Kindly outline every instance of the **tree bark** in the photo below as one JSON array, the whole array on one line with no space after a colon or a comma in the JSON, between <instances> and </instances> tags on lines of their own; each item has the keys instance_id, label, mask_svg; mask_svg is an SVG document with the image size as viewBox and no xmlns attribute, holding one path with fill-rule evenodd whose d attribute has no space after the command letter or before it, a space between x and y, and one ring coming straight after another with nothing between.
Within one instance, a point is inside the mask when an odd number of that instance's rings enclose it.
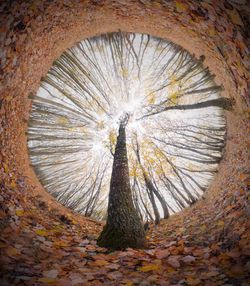
<instances>
[{"instance_id":1,"label":"tree bark","mask_svg":"<svg viewBox=\"0 0 250 286\"><path fill-rule=\"evenodd\" d=\"M132 194L130 184L128 163L126 145L126 132L125 134L126 121L123 119L120 124L114 156L113 166L110 187L107 222L103 229L103 230L97 241L98 246L116 249L124 249L128 247L137 248L142 248L145 244L145 232L141 221L133 203Z\"/></svg>"}]
</instances>

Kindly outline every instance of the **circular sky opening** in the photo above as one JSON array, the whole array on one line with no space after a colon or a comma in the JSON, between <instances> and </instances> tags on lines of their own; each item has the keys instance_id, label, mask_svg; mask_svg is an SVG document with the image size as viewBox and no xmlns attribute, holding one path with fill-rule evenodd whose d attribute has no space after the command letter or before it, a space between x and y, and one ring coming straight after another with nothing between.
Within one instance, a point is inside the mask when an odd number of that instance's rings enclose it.
<instances>
[{"instance_id":1,"label":"circular sky opening","mask_svg":"<svg viewBox=\"0 0 250 286\"><path fill-rule=\"evenodd\" d=\"M34 95L28 130L28 145L31 162L40 181L46 190L65 206L83 214L99 220L105 219L106 215L112 166L120 119L125 115L129 118L126 129L130 182L134 204L142 220L154 220L158 217L165 218L170 214L180 211L196 202L207 188L215 175L222 156L226 126L224 112L228 102L220 95L221 87L214 82L214 77L203 64L204 57L197 59L179 46L171 42L144 34L117 32L105 34L81 41L63 53L54 63L42 81L38 93Z\"/></svg>"}]
</instances>

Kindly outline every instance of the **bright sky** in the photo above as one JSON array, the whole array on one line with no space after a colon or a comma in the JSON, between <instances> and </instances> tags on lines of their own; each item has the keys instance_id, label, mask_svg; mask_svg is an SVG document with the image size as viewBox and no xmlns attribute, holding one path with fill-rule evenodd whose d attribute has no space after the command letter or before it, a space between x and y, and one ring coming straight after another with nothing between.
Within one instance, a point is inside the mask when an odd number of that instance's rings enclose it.
<instances>
[{"instance_id":1,"label":"bright sky","mask_svg":"<svg viewBox=\"0 0 250 286\"><path fill-rule=\"evenodd\" d=\"M192 110L163 110L168 107L196 103L219 98L219 91L213 88L215 84L208 70L181 48L164 40L140 34L115 33L84 40L64 53L53 65L38 91L34 100L30 119L29 140L30 157L37 174L45 188L61 202L83 213L89 208L93 207L92 217L102 218L107 206L107 198L113 158L110 151L114 148L120 117L125 111L131 115L126 129L127 135L127 144L131 181L134 195L145 218L144 205L152 212L144 180L134 150L136 137L139 143L142 161L144 166L154 183L173 211L181 211L179 200L187 207L188 191L197 199L207 187L214 175L224 142L225 124L223 112L220 108L214 107ZM162 216L163 214L159 200L155 200ZM175 193L178 188L179 194Z\"/></svg>"}]
</instances>

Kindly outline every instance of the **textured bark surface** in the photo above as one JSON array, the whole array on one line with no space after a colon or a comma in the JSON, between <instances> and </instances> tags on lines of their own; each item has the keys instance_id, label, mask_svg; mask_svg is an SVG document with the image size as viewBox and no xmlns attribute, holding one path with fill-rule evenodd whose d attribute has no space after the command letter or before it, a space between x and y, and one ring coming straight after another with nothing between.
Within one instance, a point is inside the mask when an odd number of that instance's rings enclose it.
<instances>
[{"instance_id":1,"label":"textured bark surface","mask_svg":"<svg viewBox=\"0 0 250 286\"><path fill-rule=\"evenodd\" d=\"M98 245L104 247L116 249L123 249L128 247L137 248L142 248L145 244L145 234L142 223L136 210L133 203L129 178L129 174L126 144L126 137L124 121L121 121L119 129L119 134L117 138L117 142L114 156L113 167L110 185L108 212L107 222L98 240Z\"/></svg>"}]
</instances>

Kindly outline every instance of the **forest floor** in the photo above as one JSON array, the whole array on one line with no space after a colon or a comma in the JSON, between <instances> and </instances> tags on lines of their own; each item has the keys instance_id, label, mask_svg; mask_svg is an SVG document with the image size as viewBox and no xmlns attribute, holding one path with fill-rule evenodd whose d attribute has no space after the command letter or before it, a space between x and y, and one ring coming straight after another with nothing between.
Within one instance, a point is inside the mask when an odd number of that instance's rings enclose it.
<instances>
[{"instance_id":1,"label":"forest floor","mask_svg":"<svg viewBox=\"0 0 250 286\"><path fill-rule=\"evenodd\" d=\"M202 201L181 213L172 216L167 220L162 220L158 226L151 225L147 235L148 244L146 249L135 250L130 248L123 251L109 251L96 245L96 239L102 229L102 224L69 212L61 213L57 210L50 207L43 201L36 196L36 203L28 198L27 191L20 182L17 192L15 184L0 195L0 214L1 218L0 231L0 248L1 254L0 263L2 267L0 278L0 285L124 285L128 286L137 285L234 285L249 286L250 261L246 260L250 253L250 243L247 229L249 210L247 203L249 196L244 188L236 191L232 194L225 191L219 200L199 206ZM3 200L8 204L2 204ZM25 209L19 206L25 205ZM243 174L242 180L246 179Z\"/></svg>"}]
</instances>

